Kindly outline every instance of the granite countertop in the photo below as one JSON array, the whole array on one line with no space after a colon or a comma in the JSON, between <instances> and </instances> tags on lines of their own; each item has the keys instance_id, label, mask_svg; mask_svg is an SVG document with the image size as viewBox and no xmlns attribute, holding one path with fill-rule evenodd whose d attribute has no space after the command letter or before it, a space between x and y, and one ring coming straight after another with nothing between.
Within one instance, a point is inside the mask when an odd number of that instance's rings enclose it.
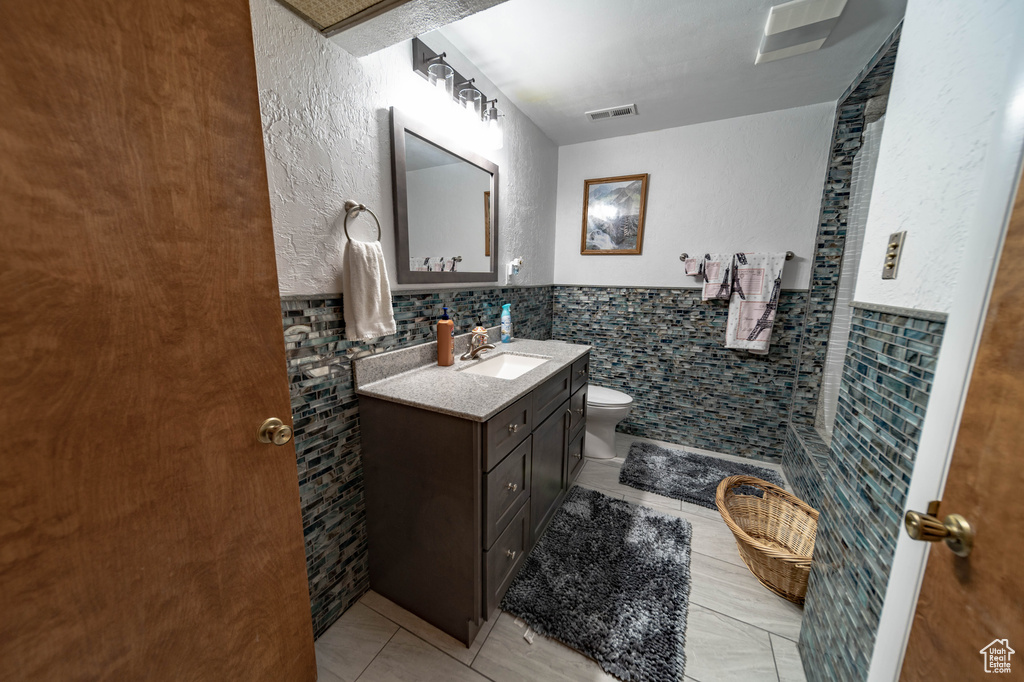
<instances>
[{"instance_id":1,"label":"granite countertop","mask_svg":"<svg viewBox=\"0 0 1024 682\"><path fill-rule=\"evenodd\" d=\"M464 350L469 335L457 336L455 364L446 368L436 365L436 342L355 360L356 393L475 421L485 421L499 412L587 353L591 347L558 341L544 341L516 339L509 343L496 343L496 349L484 351L476 360L463 361L458 358ZM461 370L491 359L502 353L547 357L551 360L514 379L505 379L467 373ZM407 367L412 363L419 363L413 370ZM389 376L394 369L400 371Z\"/></svg>"}]
</instances>

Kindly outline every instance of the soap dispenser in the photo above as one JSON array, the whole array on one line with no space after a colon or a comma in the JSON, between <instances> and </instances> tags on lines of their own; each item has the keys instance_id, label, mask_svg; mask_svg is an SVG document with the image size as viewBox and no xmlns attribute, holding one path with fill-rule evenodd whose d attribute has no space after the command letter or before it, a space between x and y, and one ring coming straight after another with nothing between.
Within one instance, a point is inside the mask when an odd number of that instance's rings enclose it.
<instances>
[{"instance_id":1,"label":"soap dispenser","mask_svg":"<svg viewBox=\"0 0 1024 682\"><path fill-rule=\"evenodd\" d=\"M454 323L448 314L448 308L446 305L443 309L443 314L437 325L437 361L439 366L450 366L454 364Z\"/></svg>"}]
</instances>

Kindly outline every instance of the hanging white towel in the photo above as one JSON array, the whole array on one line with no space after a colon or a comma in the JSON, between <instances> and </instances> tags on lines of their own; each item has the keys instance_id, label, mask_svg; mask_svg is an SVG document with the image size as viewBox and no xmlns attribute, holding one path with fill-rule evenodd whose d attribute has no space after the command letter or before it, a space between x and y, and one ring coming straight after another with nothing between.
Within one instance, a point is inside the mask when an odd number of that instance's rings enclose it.
<instances>
[{"instance_id":1,"label":"hanging white towel","mask_svg":"<svg viewBox=\"0 0 1024 682\"><path fill-rule=\"evenodd\" d=\"M726 348L746 349L755 354L767 354L781 290L782 274L785 262L785 253L759 254L736 253L734 257L732 287L727 326Z\"/></svg>"},{"instance_id":2,"label":"hanging white towel","mask_svg":"<svg viewBox=\"0 0 1024 682\"><path fill-rule=\"evenodd\" d=\"M389 281L383 252L379 241L369 242L346 240L343 254L343 306L347 340L363 340L390 335L396 332Z\"/></svg>"},{"instance_id":3,"label":"hanging white towel","mask_svg":"<svg viewBox=\"0 0 1024 682\"><path fill-rule=\"evenodd\" d=\"M703 277L702 300L729 299L731 295L733 254L705 254L699 265L699 272Z\"/></svg>"},{"instance_id":4,"label":"hanging white towel","mask_svg":"<svg viewBox=\"0 0 1024 682\"><path fill-rule=\"evenodd\" d=\"M692 257L684 258L684 274L690 276L695 276L701 274L700 264L700 260Z\"/></svg>"}]
</instances>

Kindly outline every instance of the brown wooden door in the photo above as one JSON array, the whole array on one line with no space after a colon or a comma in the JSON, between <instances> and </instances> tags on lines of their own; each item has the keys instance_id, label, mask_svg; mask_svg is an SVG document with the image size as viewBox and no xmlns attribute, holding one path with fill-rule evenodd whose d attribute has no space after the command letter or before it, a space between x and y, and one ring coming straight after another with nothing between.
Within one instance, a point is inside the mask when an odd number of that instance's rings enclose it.
<instances>
[{"instance_id":1,"label":"brown wooden door","mask_svg":"<svg viewBox=\"0 0 1024 682\"><path fill-rule=\"evenodd\" d=\"M0 680L313 680L315 672L294 449L257 444L255 433L262 420L273 415L291 423L248 2L244 0L135 2L50 0L4 3L0 28L0 548Z\"/></svg>"},{"instance_id":2,"label":"brown wooden door","mask_svg":"<svg viewBox=\"0 0 1024 682\"><path fill-rule=\"evenodd\" d=\"M1009 646L1018 653L1009 655L1013 672L1002 679L1024 679L1024 511L1024 289L1024 185L1018 191L990 303L939 514L940 519L951 513L960 513L974 525L977 535L973 552L966 558L958 558L942 542L932 546L900 679L961 681L992 678L985 671L982 649L995 640L1008 640Z\"/></svg>"}]
</instances>

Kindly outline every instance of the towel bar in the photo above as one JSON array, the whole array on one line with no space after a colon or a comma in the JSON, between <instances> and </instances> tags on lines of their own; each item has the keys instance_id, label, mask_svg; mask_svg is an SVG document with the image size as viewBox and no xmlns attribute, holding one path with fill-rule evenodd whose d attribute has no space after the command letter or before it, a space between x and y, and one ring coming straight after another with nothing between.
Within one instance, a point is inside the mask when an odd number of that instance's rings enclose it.
<instances>
[{"instance_id":1,"label":"towel bar","mask_svg":"<svg viewBox=\"0 0 1024 682\"><path fill-rule=\"evenodd\" d=\"M795 258L795 253L791 251L787 251L785 256L785 260L789 261ZM679 261L683 261L689 258L689 254L685 252L679 255Z\"/></svg>"}]
</instances>

